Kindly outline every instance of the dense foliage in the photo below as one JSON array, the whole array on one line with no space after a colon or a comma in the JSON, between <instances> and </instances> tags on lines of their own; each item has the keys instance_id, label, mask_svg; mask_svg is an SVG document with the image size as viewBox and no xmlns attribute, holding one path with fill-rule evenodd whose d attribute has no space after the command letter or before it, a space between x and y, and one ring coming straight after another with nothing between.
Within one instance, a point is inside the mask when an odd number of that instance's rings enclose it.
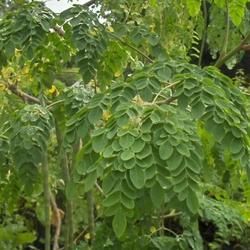
<instances>
[{"instance_id":1,"label":"dense foliage","mask_svg":"<svg viewBox=\"0 0 250 250\"><path fill-rule=\"evenodd\" d=\"M131 0L101 1L95 0L82 5L76 5L60 14L55 14L40 2L13 1L0 3L3 7L0 20L0 213L0 249L7 249L146 249L241 249L247 249L250 243L248 239L250 211L249 120L248 82L247 71L237 69L248 54L250 35L248 0L183 0L179 1L163 0ZM227 77L228 72L235 77Z\"/></svg>"}]
</instances>

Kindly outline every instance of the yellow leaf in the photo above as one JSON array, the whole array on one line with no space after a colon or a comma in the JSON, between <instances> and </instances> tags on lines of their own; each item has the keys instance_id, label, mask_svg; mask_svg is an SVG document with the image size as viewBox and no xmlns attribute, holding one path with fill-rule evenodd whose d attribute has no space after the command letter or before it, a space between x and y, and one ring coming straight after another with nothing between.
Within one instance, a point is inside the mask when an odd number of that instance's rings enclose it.
<instances>
[{"instance_id":1,"label":"yellow leaf","mask_svg":"<svg viewBox=\"0 0 250 250\"><path fill-rule=\"evenodd\" d=\"M114 74L115 77L119 77L120 76L122 72L120 71L116 71Z\"/></svg>"},{"instance_id":2,"label":"yellow leaf","mask_svg":"<svg viewBox=\"0 0 250 250\"><path fill-rule=\"evenodd\" d=\"M86 233L84 236L85 241L86 240L90 240L91 236L90 233Z\"/></svg>"},{"instance_id":3,"label":"yellow leaf","mask_svg":"<svg viewBox=\"0 0 250 250\"><path fill-rule=\"evenodd\" d=\"M0 91L4 91L6 88L6 86L5 85L0 83Z\"/></svg>"},{"instance_id":4,"label":"yellow leaf","mask_svg":"<svg viewBox=\"0 0 250 250\"><path fill-rule=\"evenodd\" d=\"M112 26L108 26L107 29L107 31L112 32L114 32L114 28L113 30Z\"/></svg>"},{"instance_id":5,"label":"yellow leaf","mask_svg":"<svg viewBox=\"0 0 250 250\"><path fill-rule=\"evenodd\" d=\"M47 91L54 96L56 96L60 93L59 92L56 87L55 85L52 85L50 89Z\"/></svg>"},{"instance_id":6,"label":"yellow leaf","mask_svg":"<svg viewBox=\"0 0 250 250\"><path fill-rule=\"evenodd\" d=\"M150 227L150 231L153 235L157 230L156 227L152 226Z\"/></svg>"},{"instance_id":7,"label":"yellow leaf","mask_svg":"<svg viewBox=\"0 0 250 250\"><path fill-rule=\"evenodd\" d=\"M103 120L106 121L110 118L111 114L109 111L104 111L102 117Z\"/></svg>"}]
</instances>

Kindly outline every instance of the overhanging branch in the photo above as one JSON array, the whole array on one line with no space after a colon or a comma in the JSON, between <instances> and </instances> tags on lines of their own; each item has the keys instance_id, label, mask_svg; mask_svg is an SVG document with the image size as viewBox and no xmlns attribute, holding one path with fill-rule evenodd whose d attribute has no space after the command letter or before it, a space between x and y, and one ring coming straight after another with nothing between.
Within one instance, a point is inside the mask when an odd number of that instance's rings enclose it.
<instances>
[{"instance_id":1,"label":"overhanging branch","mask_svg":"<svg viewBox=\"0 0 250 250\"><path fill-rule=\"evenodd\" d=\"M15 84L7 84L6 87L14 94L19 97L25 102L32 103L41 104L40 98L39 100L38 98L28 94L19 89L18 88Z\"/></svg>"},{"instance_id":2,"label":"overhanging branch","mask_svg":"<svg viewBox=\"0 0 250 250\"><path fill-rule=\"evenodd\" d=\"M240 42L240 44L235 47L230 51L226 54L220 59L216 62L214 66L218 67L219 68L228 60L237 53L241 50L244 49L244 45L247 43L250 38L250 31L245 38Z\"/></svg>"}]
</instances>

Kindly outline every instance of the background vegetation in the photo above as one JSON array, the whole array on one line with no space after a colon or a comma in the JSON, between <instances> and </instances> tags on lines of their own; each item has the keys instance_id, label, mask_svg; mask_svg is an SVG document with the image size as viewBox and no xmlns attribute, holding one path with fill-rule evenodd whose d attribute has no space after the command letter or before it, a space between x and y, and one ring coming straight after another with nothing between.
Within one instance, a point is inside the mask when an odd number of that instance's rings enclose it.
<instances>
[{"instance_id":1,"label":"background vegetation","mask_svg":"<svg viewBox=\"0 0 250 250\"><path fill-rule=\"evenodd\" d=\"M10 1L1 1L0 28L0 249L6 250L25 249L63 249L67 250L100 249L160 249L249 249L250 190L249 179L249 72L250 8L248 0L136 0L98 0L75 6L58 15L46 8L42 2Z\"/></svg>"}]
</instances>

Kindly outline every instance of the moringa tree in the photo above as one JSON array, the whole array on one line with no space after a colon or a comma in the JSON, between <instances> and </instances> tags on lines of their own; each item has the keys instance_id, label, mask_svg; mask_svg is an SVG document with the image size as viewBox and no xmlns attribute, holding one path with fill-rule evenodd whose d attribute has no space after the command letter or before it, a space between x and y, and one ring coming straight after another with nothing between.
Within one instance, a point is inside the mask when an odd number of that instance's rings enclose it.
<instances>
[{"instance_id":1,"label":"moringa tree","mask_svg":"<svg viewBox=\"0 0 250 250\"><path fill-rule=\"evenodd\" d=\"M5 14L0 21L1 102L0 146L1 168L1 206L8 209L3 214L12 218L15 211L20 215L29 232L36 227L27 224L24 214L20 212L22 201L25 208L29 208L45 226L44 249L49 250L52 244L54 250L61 245L66 249L101 249L201 249L206 246L199 232L199 218L208 218L218 224L219 235L213 243L215 247L220 247L235 237L241 239L249 204L247 175L249 171L249 123L246 90L238 86L240 80L234 81L221 73L219 68L226 63L229 68L237 62L248 46L249 30L247 1L208 1L204 0L160 1L107 0L103 1L90 1L83 5L77 5L57 15L39 2L21 3L19 8ZM24 238L22 230L17 238L0 235L4 249L12 248L35 241L33 235L27 232ZM67 87L57 76L69 65L78 68L82 81ZM207 64L204 54L207 50L211 55L215 65L200 67ZM174 217L176 228L171 228L168 223ZM227 227L227 221L233 223L234 231ZM215 221L217 208L221 222ZM224 208L221 201L235 208ZM51 237L51 224L56 229ZM62 210L66 212L62 222ZM5 226L2 232L8 232ZM83 234L86 240L81 241Z\"/></svg>"}]
</instances>

